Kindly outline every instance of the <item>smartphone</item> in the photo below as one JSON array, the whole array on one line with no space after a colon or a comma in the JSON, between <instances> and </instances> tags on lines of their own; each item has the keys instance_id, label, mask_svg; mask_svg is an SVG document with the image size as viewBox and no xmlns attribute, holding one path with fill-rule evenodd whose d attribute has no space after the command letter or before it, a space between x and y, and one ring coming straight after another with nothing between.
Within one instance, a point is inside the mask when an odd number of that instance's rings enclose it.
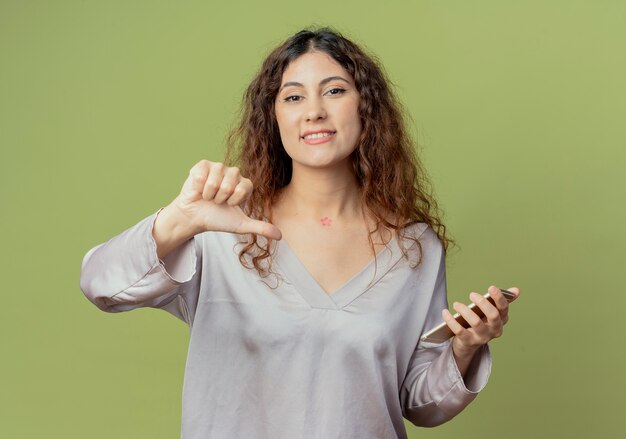
<instances>
[{"instance_id":1,"label":"smartphone","mask_svg":"<svg viewBox=\"0 0 626 439\"><path fill-rule=\"evenodd\" d=\"M443 342L454 336L454 333L452 332L444 321L443 323L423 334L420 339L422 341L437 343ZM469 328L470 326L464 318L458 313L453 315L455 320L465 328ZM471 303L468 307L482 319L484 314L480 308L475 303ZM507 290L500 290L509 303L515 299L515 294ZM495 306L495 303L492 297L488 293L483 296L484 297Z\"/></svg>"}]
</instances>

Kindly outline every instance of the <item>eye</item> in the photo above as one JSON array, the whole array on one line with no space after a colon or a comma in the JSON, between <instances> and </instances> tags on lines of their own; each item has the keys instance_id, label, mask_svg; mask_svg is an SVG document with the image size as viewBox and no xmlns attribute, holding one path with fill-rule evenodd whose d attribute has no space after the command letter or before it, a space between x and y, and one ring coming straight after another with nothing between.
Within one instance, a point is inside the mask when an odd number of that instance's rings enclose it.
<instances>
[{"instance_id":1,"label":"eye","mask_svg":"<svg viewBox=\"0 0 626 439\"><path fill-rule=\"evenodd\" d=\"M297 95L293 95L292 96L288 96L282 100L284 101L282 102L295 102L300 101L302 97Z\"/></svg>"},{"instance_id":2,"label":"eye","mask_svg":"<svg viewBox=\"0 0 626 439\"><path fill-rule=\"evenodd\" d=\"M340 95L346 92L346 90L342 88L338 87L336 87L327 91L328 94L333 95Z\"/></svg>"}]
</instances>

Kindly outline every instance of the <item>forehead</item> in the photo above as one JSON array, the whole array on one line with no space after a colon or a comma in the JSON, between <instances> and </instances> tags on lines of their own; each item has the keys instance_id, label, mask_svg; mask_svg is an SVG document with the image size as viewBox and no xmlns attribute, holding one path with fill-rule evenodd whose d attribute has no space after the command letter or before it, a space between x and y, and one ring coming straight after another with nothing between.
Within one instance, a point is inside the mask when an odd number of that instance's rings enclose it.
<instances>
[{"instance_id":1,"label":"forehead","mask_svg":"<svg viewBox=\"0 0 626 439\"><path fill-rule=\"evenodd\" d=\"M331 76L339 76L343 77L347 80L352 81L351 75L338 63L329 55L323 52L308 52L291 62L284 71L282 77L282 82L292 81L305 82L308 80L312 82L316 82L324 78Z\"/></svg>"}]
</instances>

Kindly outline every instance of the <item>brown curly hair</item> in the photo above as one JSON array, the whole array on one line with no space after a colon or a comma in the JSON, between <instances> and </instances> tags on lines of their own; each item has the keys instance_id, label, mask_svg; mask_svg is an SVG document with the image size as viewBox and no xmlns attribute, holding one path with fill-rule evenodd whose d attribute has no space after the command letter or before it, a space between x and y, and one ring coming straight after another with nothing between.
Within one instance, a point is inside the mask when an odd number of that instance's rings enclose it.
<instances>
[{"instance_id":1,"label":"brown curly hair","mask_svg":"<svg viewBox=\"0 0 626 439\"><path fill-rule=\"evenodd\" d=\"M241 106L240 123L228 133L226 161L230 166L238 166L242 174L252 181L255 189L243 209L250 217L271 222L273 206L281 189L291 181L292 163L282 144L274 109L275 100L280 87L283 73L291 62L306 53L316 51L327 53L352 76L360 96L359 108L362 130L357 146L351 157L361 194L361 204L366 207L376 225L368 237L373 255L375 251L372 235L380 231L381 227L393 230L398 238L404 238L405 227L418 222L426 223L434 230L446 250L453 241L448 237L426 173L416 153L416 145L407 132L405 125L405 111L390 88L390 83L376 58L367 54L354 43L329 27L315 30L303 30L292 36L268 55L244 95ZM239 255L240 263L252 269L245 256L249 256L255 269L263 276L271 272L271 242L254 234L247 236ZM419 255L415 268L422 260L422 248L417 237L407 237L417 243ZM402 239L398 239L404 256L409 258ZM270 257L267 267L263 261Z\"/></svg>"}]
</instances>

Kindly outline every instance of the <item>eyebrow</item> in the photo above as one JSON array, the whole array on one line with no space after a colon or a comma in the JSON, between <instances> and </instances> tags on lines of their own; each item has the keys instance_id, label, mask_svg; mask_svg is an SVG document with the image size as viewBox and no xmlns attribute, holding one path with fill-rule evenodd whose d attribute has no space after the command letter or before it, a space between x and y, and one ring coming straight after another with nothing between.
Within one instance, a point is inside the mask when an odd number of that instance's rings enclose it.
<instances>
[{"instance_id":1,"label":"eyebrow","mask_svg":"<svg viewBox=\"0 0 626 439\"><path fill-rule=\"evenodd\" d=\"M340 80L345 82L350 85L350 82L344 78L339 76L332 76L324 79L320 81L319 85L324 85L334 80ZM297 82L293 81L290 81L285 83L280 87L279 92L283 90L285 88L290 86L303 87L304 87L302 83Z\"/></svg>"}]
</instances>

